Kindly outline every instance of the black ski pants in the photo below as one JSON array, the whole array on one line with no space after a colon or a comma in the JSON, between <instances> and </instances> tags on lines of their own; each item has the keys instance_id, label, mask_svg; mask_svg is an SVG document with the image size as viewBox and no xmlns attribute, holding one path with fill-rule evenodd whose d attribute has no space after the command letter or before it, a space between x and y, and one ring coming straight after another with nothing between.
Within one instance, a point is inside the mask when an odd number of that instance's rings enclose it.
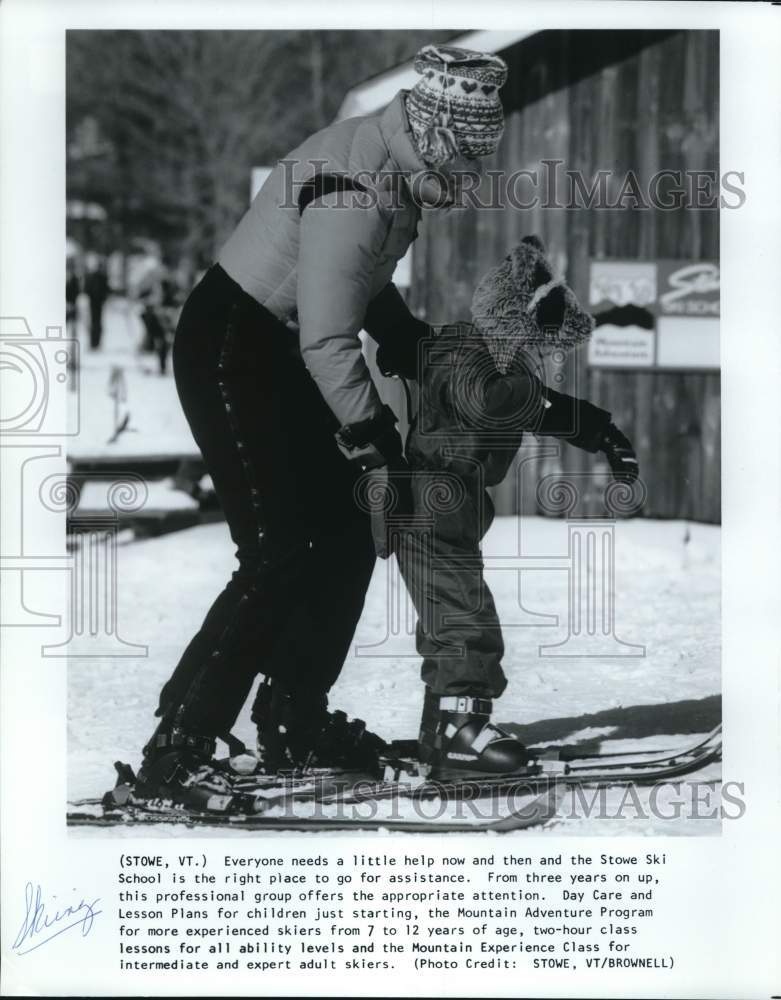
<instances>
[{"instance_id":1,"label":"black ski pants","mask_svg":"<svg viewBox=\"0 0 781 1000\"><path fill-rule=\"evenodd\" d=\"M215 736L230 731L258 673L325 693L338 677L360 616L375 560L368 516L356 506L353 494L356 473L335 444L336 421L300 358L296 335L247 294L217 264L209 270L187 300L176 331L173 354L174 373L181 404L211 476L237 550L238 568L213 604L161 693L158 714L196 735Z\"/></svg>"}]
</instances>

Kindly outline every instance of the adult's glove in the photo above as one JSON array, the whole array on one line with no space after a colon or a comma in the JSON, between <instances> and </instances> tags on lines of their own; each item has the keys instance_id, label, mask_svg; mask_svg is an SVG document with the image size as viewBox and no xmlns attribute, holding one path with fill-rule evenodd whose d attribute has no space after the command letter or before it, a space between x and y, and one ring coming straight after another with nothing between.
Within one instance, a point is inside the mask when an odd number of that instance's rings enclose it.
<instances>
[{"instance_id":1,"label":"adult's glove","mask_svg":"<svg viewBox=\"0 0 781 1000\"><path fill-rule=\"evenodd\" d=\"M634 482L639 476L639 466L635 452L628 438L611 422L607 427L603 436L600 450L604 452L614 477L617 481Z\"/></svg>"},{"instance_id":2,"label":"adult's glove","mask_svg":"<svg viewBox=\"0 0 781 1000\"><path fill-rule=\"evenodd\" d=\"M418 380L419 338L410 335L405 331L399 331L398 337L379 346L376 355L377 366L382 375L389 377L398 376L410 380Z\"/></svg>"},{"instance_id":3,"label":"adult's glove","mask_svg":"<svg viewBox=\"0 0 781 1000\"><path fill-rule=\"evenodd\" d=\"M389 406L385 405L375 416L341 427L335 434L337 443L343 454L363 471L377 468L403 460L403 445L396 427L397 418Z\"/></svg>"},{"instance_id":4,"label":"adult's glove","mask_svg":"<svg viewBox=\"0 0 781 1000\"><path fill-rule=\"evenodd\" d=\"M396 375L413 380L418 379L418 360L421 341L431 336L431 329L425 322L412 314L398 290L393 284L389 283L369 304L364 320L364 328L379 345L376 356L377 366L382 374L389 377Z\"/></svg>"},{"instance_id":5,"label":"adult's glove","mask_svg":"<svg viewBox=\"0 0 781 1000\"><path fill-rule=\"evenodd\" d=\"M336 434L337 444L349 460L357 465L362 473L356 484L356 499L360 507L369 514L375 549L379 557L388 558L392 551L394 536L389 518L404 519L412 510L410 472L404 456L401 438L396 428L396 416L386 404L377 416L341 428Z\"/></svg>"}]
</instances>

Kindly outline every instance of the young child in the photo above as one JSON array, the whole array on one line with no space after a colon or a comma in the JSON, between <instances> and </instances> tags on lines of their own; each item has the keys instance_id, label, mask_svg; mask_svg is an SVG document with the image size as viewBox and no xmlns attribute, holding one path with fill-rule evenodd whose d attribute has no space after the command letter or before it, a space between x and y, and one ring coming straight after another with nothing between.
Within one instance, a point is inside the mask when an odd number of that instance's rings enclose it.
<instances>
[{"instance_id":1,"label":"young child","mask_svg":"<svg viewBox=\"0 0 781 1000\"><path fill-rule=\"evenodd\" d=\"M418 364L418 404L405 449L410 472L397 474L411 486L411 516L387 518L387 550L394 550L418 615L417 644L426 689L419 741L421 758L432 765L432 776L442 778L511 773L523 767L529 757L520 742L491 723L492 699L501 695L508 683L501 665L504 648L499 620L483 571L480 543L494 516L487 488L503 481L526 431L557 437L591 453L605 452L614 475L631 482L639 472L632 445L612 423L610 412L546 387L532 371L530 352L567 351L589 338L594 319L581 309L571 289L555 279L539 239L529 236L479 282L472 301L472 322L438 327L423 345Z\"/></svg>"}]
</instances>

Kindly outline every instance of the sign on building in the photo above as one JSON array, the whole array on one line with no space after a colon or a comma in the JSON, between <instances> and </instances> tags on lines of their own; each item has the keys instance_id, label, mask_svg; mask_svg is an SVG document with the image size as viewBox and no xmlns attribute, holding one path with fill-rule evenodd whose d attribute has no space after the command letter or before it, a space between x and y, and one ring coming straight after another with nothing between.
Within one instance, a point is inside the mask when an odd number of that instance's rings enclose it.
<instances>
[{"instance_id":1,"label":"sign on building","mask_svg":"<svg viewBox=\"0 0 781 1000\"><path fill-rule=\"evenodd\" d=\"M589 295L589 306L596 320L596 327L589 345L588 363L593 367L612 367L646 369L718 369L720 364L719 341L719 264L711 261L686 262L677 260L637 261L598 260L591 263Z\"/></svg>"}]
</instances>

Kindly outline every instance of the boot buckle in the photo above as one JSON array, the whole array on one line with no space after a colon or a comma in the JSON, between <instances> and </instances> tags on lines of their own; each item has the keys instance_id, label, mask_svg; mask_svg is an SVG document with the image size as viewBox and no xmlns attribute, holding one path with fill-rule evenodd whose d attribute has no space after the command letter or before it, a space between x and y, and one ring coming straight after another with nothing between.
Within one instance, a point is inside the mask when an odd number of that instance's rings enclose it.
<instances>
[{"instance_id":1,"label":"boot buckle","mask_svg":"<svg viewBox=\"0 0 781 1000\"><path fill-rule=\"evenodd\" d=\"M444 696L439 699L439 710L459 714L465 714L490 715L492 710L492 703L489 699L467 696Z\"/></svg>"}]
</instances>

